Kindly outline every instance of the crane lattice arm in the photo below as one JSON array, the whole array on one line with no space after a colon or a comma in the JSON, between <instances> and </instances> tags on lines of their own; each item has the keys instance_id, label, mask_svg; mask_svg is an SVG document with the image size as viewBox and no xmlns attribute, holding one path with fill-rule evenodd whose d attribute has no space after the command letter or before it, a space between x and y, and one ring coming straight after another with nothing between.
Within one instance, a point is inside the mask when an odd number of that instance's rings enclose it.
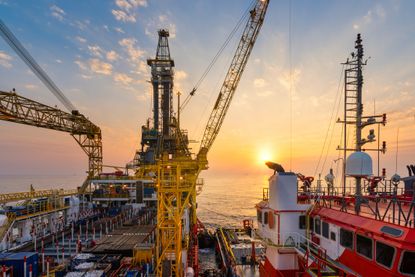
<instances>
[{"instance_id":1,"label":"crane lattice arm","mask_svg":"<svg viewBox=\"0 0 415 277\"><path fill-rule=\"evenodd\" d=\"M23 46L1 19L0 20L0 34L8 44L22 60L43 83L58 99L70 112L76 110L74 106L46 73L39 65L35 60Z\"/></svg>"},{"instance_id":2,"label":"crane lattice arm","mask_svg":"<svg viewBox=\"0 0 415 277\"><path fill-rule=\"evenodd\" d=\"M68 113L58 109L40 103L18 95L16 93L0 91L0 120L8 121L23 124L70 133L88 156L89 160L88 178L96 176L102 172L102 140L100 128L92 123L84 116L76 112ZM81 193L87 188L85 183L81 189Z\"/></svg>"},{"instance_id":3,"label":"crane lattice arm","mask_svg":"<svg viewBox=\"0 0 415 277\"><path fill-rule=\"evenodd\" d=\"M254 45L259 32L263 23L269 2L269 0L257 0L253 8L250 12L250 17L246 25L236 51L232 60L231 64L221 88L220 92L207 124L202 140L198 156L200 159L205 160L207 154L219 132L221 126L239 82L244 70L249 57Z\"/></svg>"}]
</instances>

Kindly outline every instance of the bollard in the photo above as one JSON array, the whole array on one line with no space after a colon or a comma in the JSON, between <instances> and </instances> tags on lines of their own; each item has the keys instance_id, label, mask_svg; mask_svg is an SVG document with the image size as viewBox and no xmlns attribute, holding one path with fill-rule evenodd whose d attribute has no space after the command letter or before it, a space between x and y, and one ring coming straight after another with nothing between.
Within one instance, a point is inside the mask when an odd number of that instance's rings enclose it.
<instances>
[{"instance_id":1,"label":"bollard","mask_svg":"<svg viewBox=\"0 0 415 277\"><path fill-rule=\"evenodd\" d=\"M57 263L59 264L60 263L59 260L59 245L57 241L56 243L56 251Z\"/></svg>"},{"instance_id":2,"label":"bollard","mask_svg":"<svg viewBox=\"0 0 415 277\"><path fill-rule=\"evenodd\" d=\"M42 272L45 272L45 260L44 247L44 243L43 238L41 243L42 251L41 249L42 253Z\"/></svg>"},{"instance_id":3,"label":"bollard","mask_svg":"<svg viewBox=\"0 0 415 277\"><path fill-rule=\"evenodd\" d=\"M4 264L2 267L2 272L3 272L2 276L5 277L6 277L6 267Z\"/></svg>"},{"instance_id":4,"label":"bollard","mask_svg":"<svg viewBox=\"0 0 415 277\"><path fill-rule=\"evenodd\" d=\"M32 277L32 264L30 264L29 267L29 277Z\"/></svg>"},{"instance_id":5,"label":"bollard","mask_svg":"<svg viewBox=\"0 0 415 277\"><path fill-rule=\"evenodd\" d=\"M27 259L25 255L24 257L24 269L23 273L24 271L24 276L27 276Z\"/></svg>"},{"instance_id":6,"label":"bollard","mask_svg":"<svg viewBox=\"0 0 415 277\"><path fill-rule=\"evenodd\" d=\"M49 263L49 257L47 258L46 269L46 276L49 277L49 265L50 261Z\"/></svg>"},{"instance_id":7,"label":"bollard","mask_svg":"<svg viewBox=\"0 0 415 277\"><path fill-rule=\"evenodd\" d=\"M74 224L72 221L71 226L71 241L75 240L74 239Z\"/></svg>"}]
</instances>

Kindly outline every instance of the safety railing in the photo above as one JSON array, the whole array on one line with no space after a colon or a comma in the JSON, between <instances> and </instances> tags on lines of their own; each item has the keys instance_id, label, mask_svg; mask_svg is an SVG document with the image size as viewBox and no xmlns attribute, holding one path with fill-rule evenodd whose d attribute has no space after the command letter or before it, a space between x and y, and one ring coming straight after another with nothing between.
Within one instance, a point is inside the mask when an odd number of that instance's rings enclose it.
<instances>
[{"instance_id":1,"label":"safety railing","mask_svg":"<svg viewBox=\"0 0 415 277\"><path fill-rule=\"evenodd\" d=\"M343 212L357 215L397 225L411 228L415 228L415 199L413 196L399 195L396 192L391 194L380 194L370 195L354 196L327 195L324 193L311 192L307 193L298 193L298 201L304 203L316 204L321 207L333 209Z\"/></svg>"},{"instance_id":2,"label":"safety railing","mask_svg":"<svg viewBox=\"0 0 415 277\"><path fill-rule=\"evenodd\" d=\"M69 190L62 190L64 189L58 190L51 189L47 190L41 190L24 192L10 193L6 193L0 194L0 203L2 204L21 200L25 200L34 198L38 198L54 196L62 197L65 196L75 195L79 192L75 189Z\"/></svg>"}]
</instances>

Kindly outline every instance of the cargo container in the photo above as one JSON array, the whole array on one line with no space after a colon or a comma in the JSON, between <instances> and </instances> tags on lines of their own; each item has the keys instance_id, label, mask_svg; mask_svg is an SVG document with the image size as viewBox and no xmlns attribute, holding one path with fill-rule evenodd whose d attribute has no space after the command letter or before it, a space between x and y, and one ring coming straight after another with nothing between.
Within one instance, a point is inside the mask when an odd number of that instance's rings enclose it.
<instances>
[{"instance_id":1,"label":"cargo container","mask_svg":"<svg viewBox=\"0 0 415 277\"><path fill-rule=\"evenodd\" d=\"M29 277L29 271L31 266L32 270L32 276L35 277L39 276L38 265L38 254L34 252L20 252L18 253L0 253L0 264L1 266L5 265L7 267L13 267L13 276L22 276ZM24 274L24 263L26 257L26 274Z\"/></svg>"}]
</instances>

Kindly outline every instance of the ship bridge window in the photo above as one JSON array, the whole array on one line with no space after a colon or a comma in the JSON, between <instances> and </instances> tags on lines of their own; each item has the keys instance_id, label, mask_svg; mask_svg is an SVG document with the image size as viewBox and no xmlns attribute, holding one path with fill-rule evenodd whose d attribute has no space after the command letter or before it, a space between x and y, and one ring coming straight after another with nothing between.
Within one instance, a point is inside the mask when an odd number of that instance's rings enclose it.
<instances>
[{"instance_id":1,"label":"ship bridge window","mask_svg":"<svg viewBox=\"0 0 415 277\"><path fill-rule=\"evenodd\" d=\"M309 227L313 232L314 230L314 218L313 217L309 217Z\"/></svg>"},{"instance_id":2,"label":"ship bridge window","mask_svg":"<svg viewBox=\"0 0 415 277\"><path fill-rule=\"evenodd\" d=\"M329 238L329 224L327 222L323 221L322 224L322 233L323 237L328 238Z\"/></svg>"},{"instance_id":3,"label":"ship bridge window","mask_svg":"<svg viewBox=\"0 0 415 277\"><path fill-rule=\"evenodd\" d=\"M376 244L376 262L389 268L391 268L395 254L395 248L381 242L377 241Z\"/></svg>"},{"instance_id":4,"label":"ship bridge window","mask_svg":"<svg viewBox=\"0 0 415 277\"><path fill-rule=\"evenodd\" d=\"M306 216L304 215L300 215L299 218L299 229L306 229Z\"/></svg>"},{"instance_id":5,"label":"ship bridge window","mask_svg":"<svg viewBox=\"0 0 415 277\"><path fill-rule=\"evenodd\" d=\"M353 248L354 243L353 238L353 232L346 230L342 228L340 230L340 245L346 248L348 248L352 250Z\"/></svg>"},{"instance_id":6,"label":"ship bridge window","mask_svg":"<svg viewBox=\"0 0 415 277\"><path fill-rule=\"evenodd\" d=\"M389 235L394 237L398 237L402 236L403 232L403 230L388 226L384 226L379 230L382 232Z\"/></svg>"},{"instance_id":7,"label":"ship bridge window","mask_svg":"<svg viewBox=\"0 0 415 277\"><path fill-rule=\"evenodd\" d=\"M356 252L370 259L372 259L373 253L373 243L372 239L369 238L358 234L356 234Z\"/></svg>"},{"instance_id":8,"label":"ship bridge window","mask_svg":"<svg viewBox=\"0 0 415 277\"><path fill-rule=\"evenodd\" d=\"M314 223L314 229L315 233L320 235L321 233L321 220L319 218L315 218Z\"/></svg>"},{"instance_id":9,"label":"ship bridge window","mask_svg":"<svg viewBox=\"0 0 415 277\"><path fill-rule=\"evenodd\" d=\"M258 223L261 223L262 225L262 211L258 209L257 212L257 219Z\"/></svg>"},{"instance_id":10,"label":"ship bridge window","mask_svg":"<svg viewBox=\"0 0 415 277\"><path fill-rule=\"evenodd\" d=\"M410 274L412 277L415 273L415 252L405 251L404 252L401 261L399 269L400 273L406 274Z\"/></svg>"},{"instance_id":11,"label":"ship bridge window","mask_svg":"<svg viewBox=\"0 0 415 277\"><path fill-rule=\"evenodd\" d=\"M267 224L268 224L268 212L264 212L264 217L263 215L264 222L262 223Z\"/></svg>"}]
</instances>

